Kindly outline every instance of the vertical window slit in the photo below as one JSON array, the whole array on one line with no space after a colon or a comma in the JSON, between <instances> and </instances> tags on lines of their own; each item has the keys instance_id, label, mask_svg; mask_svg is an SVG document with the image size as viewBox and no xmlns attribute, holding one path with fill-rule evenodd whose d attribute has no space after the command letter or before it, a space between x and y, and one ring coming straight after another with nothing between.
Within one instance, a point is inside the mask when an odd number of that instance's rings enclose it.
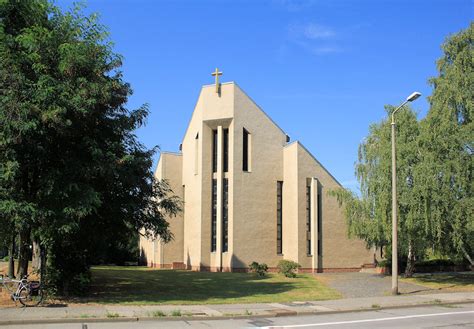
<instances>
[{"instance_id":1,"label":"vertical window slit","mask_svg":"<svg viewBox=\"0 0 474 329\"><path fill-rule=\"evenodd\" d=\"M197 133L195 139L195 151L194 168L194 174L197 175L198 173L199 155L199 133Z\"/></svg>"},{"instance_id":2,"label":"vertical window slit","mask_svg":"<svg viewBox=\"0 0 474 329\"><path fill-rule=\"evenodd\" d=\"M216 250L217 225L217 180L213 178L212 183L212 204L211 225L211 252L215 252Z\"/></svg>"},{"instance_id":3,"label":"vertical window slit","mask_svg":"<svg viewBox=\"0 0 474 329\"><path fill-rule=\"evenodd\" d=\"M317 207L318 211L317 219L318 233L318 256L321 256L322 254L322 204L321 195L321 191L318 187Z\"/></svg>"},{"instance_id":4,"label":"vertical window slit","mask_svg":"<svg viewBox=\"0 0 474 329\"><path fill-rule=\"evenodd\" d=\"M242 167L243 171L249 171L249 133L244 127L243 130L243 152Z\"/></svg>"},{"instance_id":5,"label":"vertical window slit","mask_svg":"<svg viewBox=\"0 0 474 329\"><path fill-rule=\"evenodd\" d=\"M217 130L213 130L213 143L212 162L212 167L213 173L217 172L217 159L218 153L218 134Z\"/></svg>"},{"instance_id":6,"label":"vertical window slit","mask_svg":"<svg viewBox=\"0 0 474 329\"><path fill-rule=\"evenodd\" d=\"M227 253L228 249L228 179L224 177L223 181L223 185L222 206L222 219L223 223L222 228L222 251Z\"/></svg>"},{"instance_id":7,"label":"vertical window slit","mask_svg":"<svg viewBox=\"0 0 474 329\"><path fill-rule=\"evenodd\" d=\"M306 226L307 238L306 236L307 244L307 255L311 255L312 254L311 249L311 186L307 184L306 189Z\"/></svg>"},{"instance_id":8,"label":"vertical window slit","mask_svg":"<svg viewBox=\"0 0 474 329\"><path fill-rule=\"evenodd\" d=\"M228 172L228 165L229 149L228 151L229 145L228 139L229 137L229 131L228 129L224 129L223 132L223 170L224 172Z\"/></svg>"},{"instance_id":9,"label":"vertical window slit","mask_svg":"<svg viewBox=\"0 0 474 329\"><path fill-rule=\"evenodd\" d=\"M282 254L282 200L282 192L283 182L278 180L277 185L277 254Z\"/></svg>"}]
</instances>

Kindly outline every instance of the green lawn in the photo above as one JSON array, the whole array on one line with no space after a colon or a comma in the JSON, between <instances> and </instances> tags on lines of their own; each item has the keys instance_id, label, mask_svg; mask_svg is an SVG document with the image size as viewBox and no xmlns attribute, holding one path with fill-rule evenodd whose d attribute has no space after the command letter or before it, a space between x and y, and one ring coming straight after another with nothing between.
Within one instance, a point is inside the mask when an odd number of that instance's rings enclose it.
<instances>
[{"instance_id":1,"label":"green lawn","mask_svg":"<svg viewBox=\"0 0 474 329\"><path fill-rule=\"evenodd\" d=\"M254 274L244 273L216 273L173 270L155 270L144 267L127 267L101 266L92 268L92 285L89 297L83 301L96 303L145 304L202 304L235 303L278 302L336 299L341 297L339 293L320 282L312 275L300 274L294 279L290 279L278 274L269 274L263 278L258 277Z\"/></svg>"},{"instance_id":2,"label":"green lawn","mask_svg":"<svg viewBox=\"0 0 474 329\"><path fill-rule=\"evenodd\" d=\"M474 272L459 272L457 273L445 273L423 274L416 274L416 276L412 278L401 278L402 281L416 284L424 286L433 289L437 289L445 291L474 291Z\"/></svg>"}]
</instances>

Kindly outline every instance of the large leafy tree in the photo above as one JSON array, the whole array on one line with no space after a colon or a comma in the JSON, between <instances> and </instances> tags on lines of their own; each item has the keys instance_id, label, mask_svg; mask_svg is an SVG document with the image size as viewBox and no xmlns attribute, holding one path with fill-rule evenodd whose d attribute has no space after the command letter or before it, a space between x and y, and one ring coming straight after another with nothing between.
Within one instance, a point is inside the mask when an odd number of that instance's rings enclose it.
<instances>
[{"instance_id":1,"label":"large leafy tree","mask_svg":"<svg viewBox=\"0 0 474 329\"><path fill-rule=\"evenodd\" d=\"M433 87L433 94L429 98L431 107L426 117L422 122L421 147L423 152L424 160L418 175L424 179L420 188L426 207L426 216L432 220L434 241L441 251L454 257L465 257L473 265L474 241L474 125L473 121L474 115L474 22L467 29L448 38L442 46L443 56L437 61L438 75L429 81Z\"/></svg>"},{"instance_id":2,"label":"large leafy tree","mask_svg":"<svg viewBox=\"0 0 474 329\"><path fill-rule=\"evenodd\" d=\"M151 171L153 150L148 150L137 140L134 131L145 123L148 112L146 105L133 111L126 108L127 98L132 92L129 84L124 82L120 71L121 57L114 53L105 28L99 24L95 16L84 16L78 6L66 14L45 0L0 0L0 226L11 228L1 231L4 237L11 240L18 234L20 250L20 275L26 273L29 247L33 238L47 253L48 275L50 284L66 294L71 283L87 281L88 266L99 242L116 234L130 234L143 228L149 235L158 234L166 240L171 238L165 214L175 214L179 209L178 200L172 196L166 183L155 180Z\"/></svg>"}]
</instances>

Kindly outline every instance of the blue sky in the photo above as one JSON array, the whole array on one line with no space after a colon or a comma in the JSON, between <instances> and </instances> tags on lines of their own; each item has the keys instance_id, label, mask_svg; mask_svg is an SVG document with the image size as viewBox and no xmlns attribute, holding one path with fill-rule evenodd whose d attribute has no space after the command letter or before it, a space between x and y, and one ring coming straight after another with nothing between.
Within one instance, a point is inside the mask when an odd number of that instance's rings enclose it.
<instances>
[{"instance_id":1,"label":"blue sky","mask_svg":"<svg viewBox=\"0 0 474 329\"><path fill-rule=\"evenodd\" d=\"M473 16L473 3L469 0L362 0L354 1L343 0L207 1L88 0L85 13L96 12L100 14L101 22L109 28L116 51L124 56L123 72L126 81L131 83L134 93L129 102L130 109L149 102L151 111L147 125L136 133L148 148L158 144L162 150L177 151L202 85L213 83L211 73L217 66L224 74L221 81L234 81L294 139L300 140L331 173L345 186L357 190L354 171L358 145L367 134L369 125L385 117L384 104L397 105L416 89L424 95L412 105L423 118L428 108L426 97L432 93L427 78L436 75L436 61L441 55L440 45L447 36L467 27ZM69 8L74 1L55 1L62 8Z\"/></svg>"}]
</instances>

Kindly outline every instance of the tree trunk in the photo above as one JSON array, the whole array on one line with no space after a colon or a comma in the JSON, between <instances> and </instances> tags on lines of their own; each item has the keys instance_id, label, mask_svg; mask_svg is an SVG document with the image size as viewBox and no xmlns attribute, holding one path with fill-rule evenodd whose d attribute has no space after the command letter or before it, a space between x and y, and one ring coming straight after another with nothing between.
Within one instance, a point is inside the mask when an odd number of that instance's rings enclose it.
<instances>
[{"instance_id":1,"label":"tree trunk","mask_svg":"<svg viewBox=\"0 0 474 329\"><path fill-rule=\"evenodd\" d=\"M19 253L17 276L17 277L22 278L26 275L28 274L28 267L30 252L30 230L28 229L23 229L21 230L20 230Z\"/></svg>"},{"instance_id":2,"label":"tree trunk","mask_svg":"<svg viewBox=\"0 0 474 329\"><path fill-rule=\"evenodd\" d=\"M405 277L412 277L415 269L415 263L416 259L412 242L410 240L409 243L408 250L407 265L405 271Z\"/></svg>"},{"instance_id":3,"label":"tree trunk","mask_svg":"<svg viewBox=\"0 0 474 329\"><path fill-rule=\"evenodd\" d=\"M473 260L472 259L463 246L461 246L461 249L465 257L469 262L472 268L473 265L474 266Z\"/></svg>"},{"instance_id":4,"label":"tree trunk","mask_svg":"<svg viewBox=\"0 0 474 329\"><path fill-rule=\"evenodd\" d=\"M15 234L13 234L12 240L9 246L8 253L9 257L8 270L8 277L13 278L15 277L15 271L14 267L15 263L14 259L15 243Z\"/></svg>"},{"instance_id":5,"label":"tree trunk","mask_svg":"<svg viewBox=\"0 0 474 329\"><path fill-rule=\"evenodd\" d=\"M65 297L69 297L69 282L67 279L63 281L61 289L62 291L62 296Z\"/></svg>"},{"instance_id":6,"label":"tree trunk","mask_svg":"<svg viewBox=\"0 0 474 329\"><path fill-rule=\"evenodd\" d=\"M37 239L32 239L33 250L32 251L32 271L36 272L34 273L39 273L41 268L41 248L39 243Z\"/></svg>"},{"instance_id":7,"label":"tree trunk","mask_svg":"<svg viewBox=\"0 0 474 329\"><path fill-rule=\"evenodd\" d=\"M40 279L43 283L44 282L46 271L47 263L47 259L46 248L43 246L44 247L40 247Z\"/></svg>"}]
</instances>

